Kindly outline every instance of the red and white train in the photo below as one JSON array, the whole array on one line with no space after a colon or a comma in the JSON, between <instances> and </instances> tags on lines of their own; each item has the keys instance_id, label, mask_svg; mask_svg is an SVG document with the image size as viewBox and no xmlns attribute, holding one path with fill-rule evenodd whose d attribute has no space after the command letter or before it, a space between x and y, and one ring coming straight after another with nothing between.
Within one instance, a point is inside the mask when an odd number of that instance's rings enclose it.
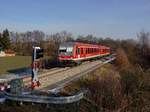
<instances>
[{"instance_id":1,"label":"red and white train","mask_svg":"<svg viewBox=\"0 0 150 112\"><path fill-rule=\"evenodd\" d=\"M88 44L76 42L68 42L61 44L59 48L59 51L58 56L59 62L64 63L71 63L69 62L79 63L84 60L88 60L96 58L99 58L110 54L110 48L105 46L99 45Z\"/></svg>"}]
</instances>

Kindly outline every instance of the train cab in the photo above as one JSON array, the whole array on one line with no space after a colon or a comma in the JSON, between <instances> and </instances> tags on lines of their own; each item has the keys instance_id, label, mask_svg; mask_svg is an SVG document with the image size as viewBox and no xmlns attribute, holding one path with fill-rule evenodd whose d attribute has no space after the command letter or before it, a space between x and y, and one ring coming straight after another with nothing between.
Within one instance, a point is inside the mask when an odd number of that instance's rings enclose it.
<instances>
[{"instance_id":1,"label":"train cab","mask_svg":"<svg viewBox=\"0 0 150 112\"><path fill-rule=\"evenodd\" d=\"M68 43L64 43L60 45L58 52L58 57L60 62L67 61L65 62L70 61L74 58L73 57L74 51L73 44L74 43L70 42Z\"/></svg>"}]
</instances>

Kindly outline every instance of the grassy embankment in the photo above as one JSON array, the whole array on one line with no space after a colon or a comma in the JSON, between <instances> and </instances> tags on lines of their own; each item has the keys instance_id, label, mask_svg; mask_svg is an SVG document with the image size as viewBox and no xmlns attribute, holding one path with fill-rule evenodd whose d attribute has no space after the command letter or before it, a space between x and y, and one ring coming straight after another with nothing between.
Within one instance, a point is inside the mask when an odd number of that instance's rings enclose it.
<instances>
[{"instance_id":1,"label":"grassy embankment","mask_svg":"<svg viewBox=\"0 0 150 112\"><path fill-rule=\"evenodd\" d=\"M9 73L9 71L18 69L26 67L29 67L31 64L31 56L15 56L13 57L0 57L0 76L2 74Z\"/></svg>"}]
</instances>

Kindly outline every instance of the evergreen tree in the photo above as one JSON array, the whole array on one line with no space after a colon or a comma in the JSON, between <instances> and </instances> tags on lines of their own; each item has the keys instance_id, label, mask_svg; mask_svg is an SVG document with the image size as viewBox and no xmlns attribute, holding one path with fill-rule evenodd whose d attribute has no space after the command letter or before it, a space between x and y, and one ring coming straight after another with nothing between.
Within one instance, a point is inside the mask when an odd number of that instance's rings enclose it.
<instances>
[{"instance_id":1,"label":"evergreen tree","mask_svg":"<svg viewBox=\"0 0 150 112\"><path fill-rule=\"evenodd\" d=\"M2 39L3 41L2 36L2 34L0 32L0 51L4 50L3 49L3 44Z\"/></svg>"},{"instance_id":2,"label":"evergreen tree","mask_svg":"<svg viewBox=\"0 0 150 112\"><path fill-rule=\"evenodd\" d=\"M9 49L11 44L10 40L9 33L8 29L5 29L2 34L2 36L0 40L1 42L0 43L2 47L4 50Z\"/></svg>"},{"instance_id":3,"label":"evergreen tree","mask_svg":"<svg viewBox=\"0 0 150 112\"><path fill-rule=\"evenodd\" d=\"M2 48L2 37L0 32L0 48Z\"/></svg>"}]
</instances>

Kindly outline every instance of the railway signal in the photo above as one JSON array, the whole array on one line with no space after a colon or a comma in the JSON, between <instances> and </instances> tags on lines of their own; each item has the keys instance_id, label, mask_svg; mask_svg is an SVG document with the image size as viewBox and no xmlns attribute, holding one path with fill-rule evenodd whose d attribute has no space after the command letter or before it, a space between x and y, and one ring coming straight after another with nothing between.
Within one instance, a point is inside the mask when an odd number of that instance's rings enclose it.
<instances>
[{"instance_id":1,"label":"railway signal","mask_svg":"<svg viewBox=\"0 0 150 112\"><path fill-rule=\"evenodd\" d=\"M43 55L44 50L42 49L37 49L36 52L36 59L38 59L44 56Z\"/></svg>"},{"instance_id":2,"label":"railway signal","mask_svg":"<svg viewBox=\"0 0 150 112\"><path fill-rule=\"evenodd\" d=\"M40 83L38 79L38 75L37 77L39 71L40 65L40 58L44 57L43 56L44 51L43 53L43 51L44 50L39 47L33 47L32 60L32 79L31 88L34 89L35 87L39 87L40 85Z\"/></svg>"}]
</instances>

